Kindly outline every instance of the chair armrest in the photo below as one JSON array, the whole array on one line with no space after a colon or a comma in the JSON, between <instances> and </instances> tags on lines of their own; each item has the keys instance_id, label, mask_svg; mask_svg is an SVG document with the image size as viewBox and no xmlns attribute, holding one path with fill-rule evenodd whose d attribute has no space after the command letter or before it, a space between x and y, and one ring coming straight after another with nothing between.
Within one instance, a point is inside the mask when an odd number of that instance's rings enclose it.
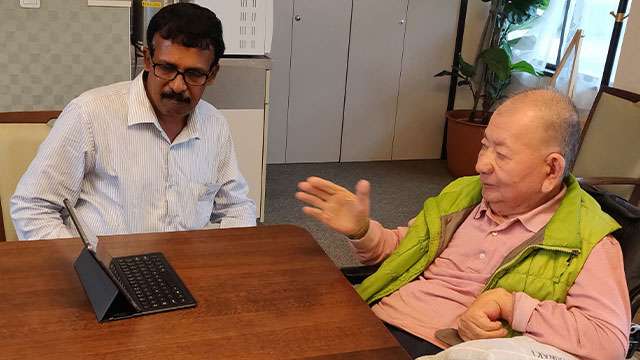
<instances>
[{"instance_id":1,"label":"chair armrest","mask_svg":"<svg viewBox=\"0 0 640 360\"><path fill-rule=\"evenodd\" d=\"M579 177L578 180L586 183L592 185L640 185L640 178L618 177Z\"/></svg>"},{"instance_id":2,"label":"chair armrest","mask_svg":"<svg viewBox=\"0 0 640 360\"><path fill-rule=\"evenodd\" d=\"M629 348L627 353L625 359L630 359L634 354L638 348L640 344L640 325L635 323L631 323L630 333L629 338Z\"/></svg>"},{"instance_id":3,"label":"chair armrest","mask_svg":"<svg viewBox=\"0 0 640 360\"><path fill-rule=\"evenodd\" d=\"M0 112L0 123L48 123L52 119L58 118L62 111L37 111L15 112Z\"/></svg>"},{"instance_id":4,"label":"chair armrest","mask_svg":"<svg viewBox=\"0 0 640 360\"><path fill-rule=\"evenodd\" d=\"M368 265L365 266L344 267L340 269L343 274L352 285L355 285L360 283L369 276L373 274L379 267L379 265Z\"/></svg>"},{"instance_id":5,"label":"chair armrest","mask_svg":"<svg viewBox=\"0 0 640 360\"><path fill-rule=\"evenodd\" d=\"M640 178L616 177L578 177L577 180L582 183L594 186L599 185L635 185L628 201L635 206L640 206Z\"/></svg>"}]
</instances>

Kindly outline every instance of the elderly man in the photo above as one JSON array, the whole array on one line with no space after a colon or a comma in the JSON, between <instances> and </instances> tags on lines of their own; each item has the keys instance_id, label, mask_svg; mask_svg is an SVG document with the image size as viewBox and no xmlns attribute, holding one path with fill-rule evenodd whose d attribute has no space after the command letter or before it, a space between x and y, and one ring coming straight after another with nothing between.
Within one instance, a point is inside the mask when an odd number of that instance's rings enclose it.
<instances>
[{"instance_id":1,"label":"elderly man","mask_svg":"<svg viewBox=\"0 0 640 360\"><path fill-rule=\"evenodd\" d=\"M409 224L409 228L385 229L378 223L369 219L369 183L363 180L357 183L355 194L326 180L314 176L300 183L296 197L308 205L302 211L352 239L350 243L361 261L370 264L384 261L379 270L360 285L357 290L412 356L436 353L447 346L435 336L438 329L455 328L464 340L499 338L521 334L584 359L624 359L630 322L630 309L620 247L610 233L619 227L577 183L567 171L575 156L579 132L579 123L575 109L568 98L549 90L533 90L512 97L496 110L485 133L476 166L479 176L461 178L452 182L436 197L427 199L421 212Z\"/></svg>"},{"instance_id":2,"label":"elderly man","mask_svg":"<svg viewBox=\"0 0 640 360\"><path fill-rule=\"evenodd\" d=\"M149 48L144 51L144 72L132 81L119 83L88 91L67 105L27 171L20 181L11 200L11 213L19 239L33 239L70 237L73 233L63 212L63 199L69 198L77 212L96 233L104 234L169 231L204 228L211 223L220 223L220 227L253 226L256 220L255 204L248 197L248 187L238 168L229 127L223 115L211 105L200 100L206 86L212 84L219 69L218 63L225 50L221 22L212 11L194 4L181 3L162 8L150 21L147 33Z\"/></svg>"}]
</instances>

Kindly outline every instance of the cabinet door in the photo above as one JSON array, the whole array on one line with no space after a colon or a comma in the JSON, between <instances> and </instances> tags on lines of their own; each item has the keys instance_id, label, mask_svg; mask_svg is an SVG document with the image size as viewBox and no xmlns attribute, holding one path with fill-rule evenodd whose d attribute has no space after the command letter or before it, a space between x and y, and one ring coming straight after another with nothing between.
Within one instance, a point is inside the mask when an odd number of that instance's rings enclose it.
<instances>
[{"instance_id":1,"label":"cabinet door","mask_svg":"<svg viewBox=\"0 0 640 360\"><path fill-rule=\"evenodd\" d=\"M287 135L286 162L337 162L339 157L343 112L351 11L352 0L294 0L294 18L292 30L290 84Z\"/></svg>"},{"instance_id":2,"label":"cabinet door","mask_svg":"<svg viewBox=\"0 0 640 360\"><path fill-rule=\"evenodd\" d=\"M263 142L264 120L264 109L224 109L222 112L228 122L234 143L235 150L239 168L249 187L249 192L248 196L255 202L258 213L258 218L262 219L263 215L262 211L263 207L264 192L263 173L264 169L263 162Z\"/></svg>"},{"instance_id":3,"label":"cabinet door","mask_svg":"<svg viewBox=\"0 0 640 360\"><path fill-rule=\"evenodd\" d=\"M342 141L341 161L391 160L400 76L401 70L406 17L408 0L354 0L353 7L351 34Z\"/></svg>"},{"instance_id":4,"label":"cabinet door","mask_svg":"<svg viewBox=\"0 0 640 360\"><path fill-rule=\"evenodd\" d=\"M444 115L447 105L449 81L432 76L439 71L450 68L455 41L459 6L459 1L425 0L410 0L409 4L399 97L392 159L414 159L439 158L441 149L444 125Z\"/></svg>"},{"instance_id":5,"label":"cabinet door","mask_svg":"<svg viewBox=\"0 0 640 360\"><path fill-rule=\"evenodd\" d=\"M287 119L289 100L291 44L291 36L293 16L293 0L277 0L273 2L274 7L273 36L271 51L269 55L272 61L271 77L269 93L270 97L270 104L268 130L268 163L284 163L286 154Z\"/></svg>"}]
</instances>

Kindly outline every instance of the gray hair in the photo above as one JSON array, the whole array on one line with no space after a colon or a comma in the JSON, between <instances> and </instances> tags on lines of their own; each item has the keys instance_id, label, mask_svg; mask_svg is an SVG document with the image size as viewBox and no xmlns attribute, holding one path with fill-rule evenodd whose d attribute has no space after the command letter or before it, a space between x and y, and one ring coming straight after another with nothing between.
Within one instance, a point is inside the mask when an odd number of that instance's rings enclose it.
<instances>
[{"instance_id":1,"label":"gray hair","mask_svg":"<svg viewBox=\"0 0 640 360\"><path fill-rule=\"evenodd\" d=\"M563 177L567 177L575 162L580 141L581 129L577 108L569 97L552 88L535 88L533 89L528 89L510 96L504 103L508 103L517 98L535 98L538 103L539 107L545 116L547 123L545 127L548 138L552 139L553 143L559 147L565 160L565 164L563 173Z\"/></svg>"}]
</instances>

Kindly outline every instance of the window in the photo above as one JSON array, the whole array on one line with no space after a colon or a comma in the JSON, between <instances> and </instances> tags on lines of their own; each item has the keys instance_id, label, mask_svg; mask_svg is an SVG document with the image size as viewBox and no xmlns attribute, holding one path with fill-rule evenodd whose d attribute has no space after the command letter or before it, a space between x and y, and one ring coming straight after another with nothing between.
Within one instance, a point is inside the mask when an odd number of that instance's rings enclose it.
<instances>
[{"instance_id":1,"label":"window","mask_svg":"<svg viewBox=\"0 0 640 360\"><path fill-rule=\"evenodd\" d=\"M609 12L616 12L621 0L551 0L549 6L540 17L521 29L513 32L510 37L515 43L513 47L514 62L522 59L530 62L538 69L555 70L565 50L578 29L582 29L584 33L578 64L577 81L574 97L577 106L582 109L589 109L598 90L602 77L613 30L615 19ZM531 81L523 80L524 86L532 86ZM569 65L576 59L569 58Z\"/></svg>"}]
</instances>

